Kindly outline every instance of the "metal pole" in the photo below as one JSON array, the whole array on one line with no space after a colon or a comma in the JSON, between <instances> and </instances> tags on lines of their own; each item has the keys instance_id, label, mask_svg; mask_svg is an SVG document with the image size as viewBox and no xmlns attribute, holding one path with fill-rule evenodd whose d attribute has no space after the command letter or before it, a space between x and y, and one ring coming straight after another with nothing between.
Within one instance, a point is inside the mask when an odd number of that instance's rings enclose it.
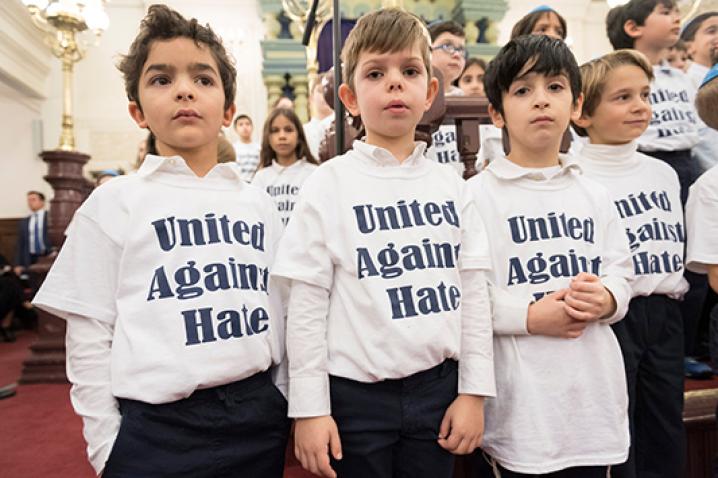
<instances>
[{"instance_id":1,"label":"metal pole","mask_svg":"<svg viewBox=\"0 0 718 478\"><path fill-rule=\"evenodd\" d=\"M339 97L338 90L342 80L341 55L341 42L342 38L341 25L341 13L339 4L339 0L333 0L333 39L334 89L335 133L335 150L337 155L344 154L344 107Z\"/></svg>"}]
</instances>

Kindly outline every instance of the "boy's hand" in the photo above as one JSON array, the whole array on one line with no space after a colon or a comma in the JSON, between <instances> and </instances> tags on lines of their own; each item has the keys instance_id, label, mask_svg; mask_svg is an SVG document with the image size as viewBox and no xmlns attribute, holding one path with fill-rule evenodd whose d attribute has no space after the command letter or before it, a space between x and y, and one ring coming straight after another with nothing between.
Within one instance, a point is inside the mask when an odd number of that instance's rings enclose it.
<instances>
[{"instance_id":1,"label":"boy's hand","mask_svg":"<svg viewBox=\"0 0 718 478\"><path fill-rule=\"evenodd\" d=\"M440 426L438 442L441 447L454 454L459 455L472 453L481 444L484 428L484 398L479 396L460 394L447 409Z\"/></svg>"},{"instance_id":2,"label":"boy's hand","mask_svg":"<svg viewBox=\"0 0 718 478\"><path fill-rule=\"evenodd\" d=\"M573 279L570 285L569 290L564 299L566 313L575 320L590 322L598 320L612 315L616 309L616 305L614 297L602 284L599 277L588 273L582 272Z\"/></svg>"},{"instance_id":3,"label":"boy's hand","mask_svg":"<svg viewBox=\"0 0 718 478\"><path fill-rule=\"evenodd\" d=\"M578 320L568 315L564 300L570 289L563 289L547 295L529 306L527 320L527 329L530 335L543 335L564 338L579 338L588 324L584 321Z\"/></svg>"},{"instance_id":4,"label":"boy's hand","mask_svg":"<svg viewBox=\"0 0 718 478\"><path fill-rule=\"evenodd\" d=\"M327 478L336 478L336 472L330 467L329 451L336 460L342 459L341 443L336 423L331 416L319 416L321 417L297 418L294 433L295 447L295 456L300 462L303 468L312 473Z\"/></svg>"}]
</instances>

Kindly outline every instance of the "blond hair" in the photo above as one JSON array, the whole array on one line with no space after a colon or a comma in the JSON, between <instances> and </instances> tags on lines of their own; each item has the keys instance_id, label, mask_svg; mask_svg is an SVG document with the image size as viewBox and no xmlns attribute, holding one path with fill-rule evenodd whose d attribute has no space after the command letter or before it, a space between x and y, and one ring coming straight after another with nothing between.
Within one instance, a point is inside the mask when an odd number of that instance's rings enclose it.
<instances>
[{"instance_id":1,"label":"blond hair","mask_svg":"<svg viewBox=\"0 0 718 478\"><path fill-rule=\"evenodd\" d=\"M714 129L718 129L718 79L713 79L701 87L698 91L695 102L696 107L698 114L705 124Z\"/></svg>"},{"instance_id":2,"label":"blond hair","mask_svg":"<svg viewBox=\"0 0 718 478\"><path fill-rule=\"evenodd\" d=\"M580 68L582 83L582 91L584 98L582 115L589 117L593 115L600 103L608 76L611 72L619 67L628 65L640 68L647 77L650 83L653 79L653 70L651 64L643 54L635 50L624 49L615 51L583 64ZM581 136L588 136L587 131L573 123L574 130Z\"/></svg>"},{"instance_id":3,"label":"blond hair","mask_svg":"<svg viewBox=\"0 0 718 478\"><path fill-rule=\"evenodd\" d=\"M360 54L364 52L393 53L412 48L418 44L423 62L426 68L428 78L431 79L431 40L427 29L420 19L414 15L398 8L389 8L376 11L363 15L358 21L350 33L342 50L343 80L350 88L354 89L354 77Z\"/></svg>"}]
</instances>

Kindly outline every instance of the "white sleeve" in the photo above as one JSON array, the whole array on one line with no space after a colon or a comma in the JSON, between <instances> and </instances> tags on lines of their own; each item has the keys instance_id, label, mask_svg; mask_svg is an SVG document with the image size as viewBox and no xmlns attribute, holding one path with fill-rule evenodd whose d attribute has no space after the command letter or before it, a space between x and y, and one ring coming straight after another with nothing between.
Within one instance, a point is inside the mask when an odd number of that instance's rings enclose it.
<instances>
[{"instance_id":1,"label":"white sleeve","mask_svg":"<svg viewBox=\"0 0 718 478\"><path fill-rule=\"evenodd\" d=\"M718 168L705 173L691 188L686 207L686 226L687 248L686 266L689 271L706 274L708 265L718 265L718 173ZM712 185L710 180L714 180Z\"/></svg>"},{"instance_id":2,"label":"white sleeve","mask_svg":"<svg viewBox=\"0 0 718 478\"><path fill-rule=\"evenodd\" d=\"M616 310L611 316L601 319L601 323L612 324L622 319L626 315L632 296L632 289L630 284L633 279L634 273L633 263L628 240L623 224L611 200L607 199L605 203L608 210L606 224L604 230L605 243L602 252L601 282L612 295L616 303Z\"/></svg>"},{"instance_id":3,"label":"white sleeve","mask_svg":"<svg viewBox=\"0 0 718 478\"><path fill-rule=\"evenodd\" d=\"M326 335L329 304L329 291L325 288L299 281L292 281L287 326L287 353L289 360L289 417L293 418L323 416L331 414L329 383L327 368L327 342Z\"/></svg>"},{"instance_id":4,"label":"white sleeve","mask_svg":"<svg viewBox=\"0 0 718 478\"><path fill-rule=\"evenodd\" d=\"M65 320L71 314L92 318L108 324L114 324L116 313L116 302L117 280L122 249L100 226L97 222L78 211L67 230L67 238L44 282L33 300L33 304Z\"/></svg>"},{"instance_id":5,"label":"white sleeve","mask_svg":"<svg viewBox=\"0 0 718 478\"><path fill-rule=\"evenodd\" d=\"M113 335L113 326L94 319L69 314L66 318L67 322L66 341L66 363L68 379L72 384L70 396L74 410L83 419L83 434L86 441L88 458L96 473L101 473L110 454L119 430L121 419L117 401L112 393L110 365L111 359L111 346Z\"/></svg>"},{"instance_id":6,"label":"white sleeve","mask_svg":"<svg viewBox=\"0 0 718 478\"><path fill-rule=\"evenodd\" d=\"M489 282L488 288L491 300L493 323L493 333L497 335L529 335L527 328L528 309L533 300L533 296L529 296L521 298L517 297L506 290Z\"/></svg>"},{"instance_id":7,"label":"white sleeve","mask_svg":"<svg viewBox=\"0 0 718 478\"><path fill-rule=\"evenodd\" d=\"M494 374L493 355L493 338L491 322L491 310L485 274L482 270L472 270L461 271L462 294L461 339L459 367L459 378L458 393L492 397L496 395Z\"/></svg>"}]
</instances>

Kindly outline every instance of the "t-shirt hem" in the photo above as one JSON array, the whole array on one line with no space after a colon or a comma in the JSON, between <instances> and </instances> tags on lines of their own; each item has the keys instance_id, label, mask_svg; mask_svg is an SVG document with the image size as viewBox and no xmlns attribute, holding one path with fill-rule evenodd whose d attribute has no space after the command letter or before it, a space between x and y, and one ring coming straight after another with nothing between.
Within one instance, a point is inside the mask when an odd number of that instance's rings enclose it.
<instances>
[{"instance_id":1,"label":"t-shirt hem","mask_svg":"<svg viewBox=\"0 0 718 478\"><path fill-rule=\"evenodd\" d=\"M619 454L595 456L588 456L574 457L547 463L516 463L502 458L496 454L490 455L504 468L517 473L532 474L540 474L551 473L569 468L591 466L602 466L615 465L623 463L628 459L628 450Z\"/></svg>"}]
</instances>

